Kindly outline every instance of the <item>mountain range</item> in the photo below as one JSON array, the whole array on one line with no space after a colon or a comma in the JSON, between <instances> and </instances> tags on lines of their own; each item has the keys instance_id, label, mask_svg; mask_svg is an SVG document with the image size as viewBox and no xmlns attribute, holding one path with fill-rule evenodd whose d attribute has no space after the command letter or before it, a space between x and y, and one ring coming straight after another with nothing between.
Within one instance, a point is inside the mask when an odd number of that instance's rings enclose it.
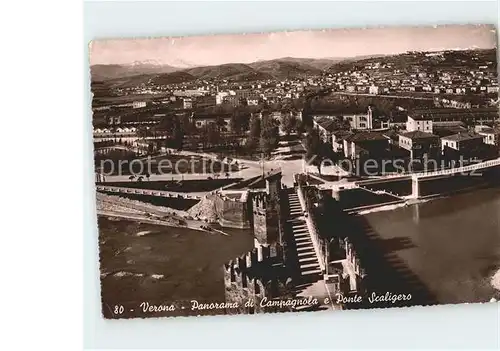
<instances>
[{"instance_id":1,"label":"mountain range","mask_svg":"<svg viewBox=\"0 0 500 351\"><path fill-rule=\"evenodd\" d=\"M121 86L125 82L127 86L150 81L157 83L163 80L164 84L196 80L206 80L216 78L237 81L254 81L259 80L293 78L317 75L339 61L346 60L342 58L333 58L317 59L284 57L279 59L253 62L249 64L232 63L210 66L203 66L187 68L176 67L159 63L155 61L134 62L129 64L113 64L107 65L101 64L91 65L91 71L92 81L107 81L111 80Z\"/></svg>"},{"instance_id":2,"label":"mountain range","mask_svg":"<svg viewBox=\"0 0 500 351\"><path fill-rule=\"evenodd\" d=\"M397 57L399 55L368 55L349 58L325 58L319 59L286 57L272 60L258 61L249 64L237 63L232 63L210 66L188 67L183 63L184 67L178 67L167 65L151 60L120 65L115 64L107 65L99 64L91 66L91 72L92 82L107 82L116 87L133 87L148 83L160 85L173 84L198 80L223 79L234 81L252 81L273 79L300 78L320 75L324 71L334 71L337 66L344 64L348 64L358 61L363 61L383 57L393 56Z\"/></svg>"}]
</instances>

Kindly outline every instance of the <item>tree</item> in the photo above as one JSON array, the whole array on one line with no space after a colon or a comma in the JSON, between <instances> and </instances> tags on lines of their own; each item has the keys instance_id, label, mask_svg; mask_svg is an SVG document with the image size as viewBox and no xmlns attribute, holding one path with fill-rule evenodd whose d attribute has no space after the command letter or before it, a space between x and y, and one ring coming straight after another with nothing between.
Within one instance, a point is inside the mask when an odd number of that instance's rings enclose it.
<instances>
[{"instance_id":1,"label":"tree","mask_svg":"<svg viewBox=\"0 0 500 351\"><path fill-rule=\"evenodd\" d=\"M182 129L183 130L185 135L190 135L196 133L196 127L188 114L184 114L181 118L180 121Z\"/></svg>"},{"instance_id":2,"label":"tree","mask_svg":"<svg viewBox=\"0 0 500 351\"><path fill-rule=\"evenodd\" d=\"M278 146L279 138L279 133L277 123L270 115L266 114L263 117L260 138L260 142L261 150L267 155L265 156L270 156L272 150L273 150Z\"/></svg>"},{"instance_id":3,"label":"tree","mask_svg":"<svg viewBox=\"0 0 500 351\"><path fill-rule=\"evenodd\" d=\"M172 132L174 145L177 149L182 149L183 144L184 132L184 131L179 120L180 119L175 118L173 128L173 134Z\"/></svg>"},{"instance_id":4,"label":"tree","mask_svg":"<svg viewBox=\"0 0 500 351\"><path fill-rule=\"evenodd\" d=\"M219 133L220 133L222 129L226 124L225 120L224 119L221 115L218 115L216 118L215 124Z\"/></svg>"},{"instance_id":5,"label":"tree","mask_svg":"<svg viewBox=\"0 0 500 351\"><path fill-rule=\"evenodd\" d=\"M173 129L175 124L176 124L177 120L176 116L172 114L169 114L161 119L157 129L168 133L171 133Z\"/></svg>"},{"instance_id":6,"label":"tree","mask_svg":"<svg viewBox=\"0 0 500 351\"><path fill-rule=\"evenodd\" d=\"M296 116L290 113L286 113L281 122L283 131L288 135L295 129L296 129L297 124L297 120L298 120Z\"/></svg>"},{"instance_id":7,"label":"tree","mask_svg":"<svg viewBox=\"0 0 500 351\"><path fill-rule=\"evenodd\" d=\"M145 126L139 126L137 129L137 136L140 138L147 138L145 137L149 136L149 129Z\"/></svg>"},{"instance_id":8,"label":"tree","mask_svg":"<svg viewBox=\"0 0 500 351\"><path fill-rule=\"evenodd\" d=\"M237 133L241 133L248 130L249 127L250 115L246 107L241 107L239 108L234 110L230 120L230 127L233 132Z\"/></svg>"},{"instance_id":9,"label":"tree","mask_svg":"<svg viewBox=\"0 0 500 351\"><path fill-rule=\"evenodd\" d=\"M296 121L295 129L300 139L304 131L303 121L297 118Z\"/></svg>"},{"instance_id":10,"label":"tree","mask_svg":"<svg viewBox=\"0 0 500 351\"><path fill-rule=\"evenodd\" d=\"M248 148L252 150L256 148L261 134L261 120L255 115L250 119L250 123L249 128L250 129L246 144Z\"/></svg>"},{"instance_id":11,"label":"tree","mask_svg":"<svg viewBox=\"0 0 500 351\"><path fill-rule=\"evenodd\" d=\"M214 123L210 123L207 127L207 142L212 145L216 145L216 144L220 143L220 133L217 127Z\"/></svg>"},{"instance_id":12,"label":"tree","mask_svg":"<svg viewBox=\"0 0 500 351\"><path fill-rule=\"evenodd\" d=\"M324 150L323 143L319 135L319 131L315 128L310 128L306 136L305 142L306 154L306 161L310 164L317 165L319 174L321 174L321 163L324 157L323 150Z\"/></svg>"},{"instance_id":13,"label":"tree","mask_svg":"<svg viewBox=\"0 0 500 351\"><path fill-rule=\"evenodd\" d=\"M236 111L231 115L230 122L230 130L236 133L240 133L242 130L238 115Z\"/></svg>"}]
</instances>

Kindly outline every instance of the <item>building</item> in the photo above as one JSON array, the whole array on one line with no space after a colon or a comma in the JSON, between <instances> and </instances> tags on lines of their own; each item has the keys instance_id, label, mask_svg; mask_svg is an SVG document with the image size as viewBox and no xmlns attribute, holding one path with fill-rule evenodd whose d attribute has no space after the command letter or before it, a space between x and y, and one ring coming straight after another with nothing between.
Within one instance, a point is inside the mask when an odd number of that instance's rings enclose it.
<instances>
[{"instance_id":1,"label":"building","mask_svg":"<svg viewBox=\"0 0 500 351\"><path fill-rule=\"evenodd\" d=\"M342 130L336 130L331 133L332 135L332 147L333 151L338 153L342 152L343 154L344 146L344 142L345 138L346 138L352 134L350 131Z\"/></svg>"},{"instance_id":2,"label":"building","mask_svg":"<svg viewBox=\"0 0 500 351\"><path fill-rule=\"evenodd\" d=\"M389 144L388 140L382 133L376 132L360 132L358 133L354 133L348 136L344 140L343 150L344 152L344 156L351 159L358 158L362 155L368 157L379 157L385 153Z\"/></svg>"},{"instance_id":3,"label":"building","mask_svg":"<svg viewBox=\"0 0 500 351\"><path fill-rule=\"evenodd\" d=\"M323 142L329 142L332 138L332 133L336 130L340 129L341 125L339 123L336 119L324 118L319 118L318 120L314 119L313 122L314 126L318 129L319 135Z\"/></svg>"},{"instance_id":4,"label":"building","mask_svg":"<svg viewBox=\"0 0 500 351\"><path fill-rule=\"evenodd\" d=\"M208 91L200 89L197 89L193 90L177 90L173 92L173 95L177 97L198 97L206 95L209 93Z\"/></svg>"},{"instance_id":5,"label":"building","mask_svg":"<svg viewBox=\"0 0 500 351\"><path fill-rule=\"evenodd\" d=\"M372 106L368 106L368 108L362 112L349 114L344 114L343 116L344 120L348 121L352 130L368 130L373 129L374 108Z\"/></svg>"},{"instance_id":6,"label":"building","mask_svg":"<svg viewBox=\"0 0 500 351\"><path fill-rule=\"evenodd\" d=\"M135 108L133 109L140 108L146 107L146 102L142 101L135 101L132 103L132 107Z\"/></svg>"},{"instance_id":7,"label":"building","mask_svg":"<svg viewBox=\"0 0 500 351\"><path fill-rule=\"evenodd\" d=\"M201 96L197 96L194 101L193 106L194 104L196 108L201 108L215 106L216 104L216 96L214 95L203 95Z\"/></svg>"},{"instance_id":8,"label":"building","mask_svg":"<svg viewBox=\"0 0 500 351\"><path fill-rule=\"evenodd\" d=\"M461 121L467 124L474 125L485 123L491 123L499 119L499 111L497 107L493 106L492 107L464 109L450 108L431 109L423 110L414 110L409 114L413 119L420 120L429 120L433 122Z\"/></svg>"},{"instance_id":9,"label":"building","mask_svg":"<svg viewBox=\"0 0 500 351\"><path fill-rule=\"evenodd\" d=\"M239 104L238 98L234 95L228 95L223 98L223 103L226 103L232 106L238 106Z\"/></svg>"},{"instance_id":10,"label":"building","mask_svg":"<svg viewBox=\"0 0 500 351\"><path fill-rule=\"evenodd\" d=\"M441 138L441 149L444 151L446 147L459 151L472 150L483 144L484 136L476 133L468 132L463 132L465 133L460 133L448 136Z\"/></svg>"},{"instance_id":11,"label":"building","mask_svg":"<svg viewBox=\"0 0 500 351\"><path fill-rule=\"evenodd\" d=\"M215 101L216 105L222 104L225 98L231 95L230 94L229 92L218 92L215 97Z\"/></svg>"},{"instance_id":12,"label":"building","mask_svg":"<svg viewBox=\"0 0 500 351\"><path fill-rule=\"evenodd\" d=\"M426 115L421 115L415 114L411 116L410 115L408 116L406 124L406 128L407 132L413 132L418 131L431 134L433 133L433 121L425 116Z\"/></svg>"},{"instance_id":13,"label":"building","mask_svg":"<svg viewBox=\"0 0 500 351\"><path fill-rule=\"evenodd\" d=\"M369 87L369 94L378 95L379 93L379 87L374 85L373 85Z\"/></svg>"},{"instance_id":14,"label":"building","mask_svg":"<svg viewBox=\"0 0 500 351\"><path fill-rule=\"evenodd\" d=\"M192 109L193 105L192 99L190 98L183 98L182 101L182 108L185 109Z\"/></svg>"},{"instance_id":15,"label":"building","mask_svg":"<svg viewBox=\"0 0 500 351\"><path fill-rule=\"evenodd\" d=\"M407 132L399 134L399 147L404 149L410 152L410 159L421 159L426 157L431 158L435 158L440 152L440 141L439 137L433 134L427 133L418 130L416 131Z\"/></svg>"},{"instance_id":16,"label":"building","mask_svg":"<svg viewBox=\"0 0 500 351\"><path fill-rule=\"evenodd\" d=\"M247 103L252 100L252 104L256 99L258 103L258 101L260 97L260 95L254 91L252 90L236 90L235 93L235 95L238 101L242 101L243 100L247 101Z\"/></svg>"},{"instance_id":17,"label":"building","mask_svg":"<svg viewBox=\"0 0 500 351\"><path fill-rule=\"evenodd\" d=\"M208 114L198 113L193 113L191 118L194 125L198 128L202 128L208 126L209 124L213 124L218 125L216 124L220 123L224 125L219 126L222 132L230 132L230 127L231 113Z\"/></svg>"},{"instance_id":18,"label":"building","mask_svg":"<svg viewBox=\"0 0 500 351\"><path fill-rule=\"evenodd\" d=\"M496 146L500 145L499 141L500 137L500 128L479 128L481 129L475 131L480 135L483 136L483 142L488 145L491 145Z\"/></svg>"},{"instance_id":19,"label":"building","mask_svg":"<svg viewBox=\"0 0 500 351\"><path fill-rule=\"evenodd\" d=\"M487 93L490 94L495 94L499 92L499 87L497 86L488 86L487 89Z\"/></svg>"}]
</instances>

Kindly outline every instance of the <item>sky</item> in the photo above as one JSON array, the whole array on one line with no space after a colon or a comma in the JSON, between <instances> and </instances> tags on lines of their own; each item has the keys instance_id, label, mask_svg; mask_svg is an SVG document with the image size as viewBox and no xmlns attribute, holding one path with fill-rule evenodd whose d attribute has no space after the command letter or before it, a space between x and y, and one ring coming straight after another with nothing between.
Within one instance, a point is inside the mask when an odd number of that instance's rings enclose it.
<instances>
[{"instance_id":1,"label":"sky","mask_svg":"<svg viewBox=\"0 0 500 351\"><path fill-rule=\"evenodd\" d=\"M493 25L448 25L450 26L418 27L392 27L361 29L335 29L319 31L303 31L245 34L218 35L183 37L171 37L140 39L113 39L92 41L90 49L90 64L126 64L147 61L179 67L204 66L232 63L249 63L261 60L268 60L285 57L312 58L342 58L380 54L396 54L408 51L436 51L448 49L493 48L497 46L497 35Z\"/></svg>"}]
</instances>

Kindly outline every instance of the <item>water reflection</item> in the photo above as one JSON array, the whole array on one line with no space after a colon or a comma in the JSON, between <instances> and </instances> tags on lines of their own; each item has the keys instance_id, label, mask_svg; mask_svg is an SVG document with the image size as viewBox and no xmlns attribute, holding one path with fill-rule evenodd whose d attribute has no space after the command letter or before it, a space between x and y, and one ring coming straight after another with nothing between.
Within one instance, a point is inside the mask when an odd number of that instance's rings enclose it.
<instances>
[{"instance_id":1,"label":"water reflection","mask_svg":"<svg viewBox=\"0 0 500 351\"><path fill-rule=\"evenodd\" d=\"M365 216L371 228L383 240L407 237L415 246L394 252L398 259L405 263L408 267L436 296L439 303L488 302L496 292L491 283L491 278L500 268L500 188L497 187L456 195L386 212L370 213Z\"/></svg>"},{"instance_id":2,"label":"water reflection","mask_svg":"<svg viewBox=\"0 0 500 351\"><path fill-rule=\"evenodd\" d=\"M418 224L420 221L420 204L417 204L413 206L412 205L413 222L414 224Z\"/></svg>"}]
</instances>

